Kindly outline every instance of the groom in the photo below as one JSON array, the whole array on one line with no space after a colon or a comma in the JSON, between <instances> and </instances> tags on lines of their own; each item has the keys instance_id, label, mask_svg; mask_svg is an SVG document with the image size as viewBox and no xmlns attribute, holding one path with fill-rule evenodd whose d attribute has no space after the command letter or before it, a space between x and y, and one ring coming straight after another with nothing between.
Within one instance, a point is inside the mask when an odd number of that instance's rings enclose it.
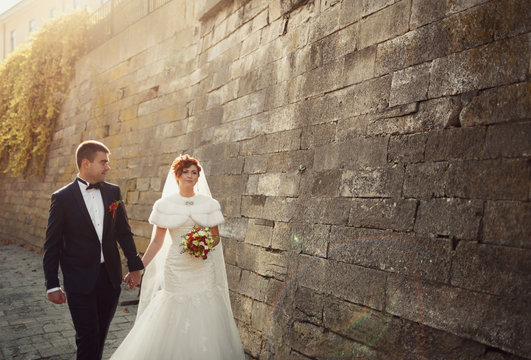
<instances>
[{"instance_id":1,"label":"groom","mask_svg":"<svg viewBox=\"0 0 531 360\"><path fill-rule=\"evenodd\" d=\"M43 264L48 300L57 304L68 303L76 332L77 358L89 360L101 359L106 336L116 309L121 289L121 263L117 241L125 254L130 273L126 277L131 288L140 282L143 265L137 253L121 196L119 187L103 181L109 169L109 149L100 142L91 140L81 143L76 150L76 156L79 173L75 181L52 194L44 251ZM58 265L62 268L66 297L60 286L58 276Z\"/></svg>"}]
</instances>

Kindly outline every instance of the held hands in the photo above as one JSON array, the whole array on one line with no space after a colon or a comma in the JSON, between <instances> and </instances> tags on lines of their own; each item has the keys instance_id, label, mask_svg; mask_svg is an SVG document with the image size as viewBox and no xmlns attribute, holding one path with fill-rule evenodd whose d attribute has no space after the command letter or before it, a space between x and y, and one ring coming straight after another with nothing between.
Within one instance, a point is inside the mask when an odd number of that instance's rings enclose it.
<instances>
[{"instance_id":1,"label":"held hands","mask_svg":"<svg viewBox=\"0 0 531 360\"><path fill-rule=\"evenodd\" d=\"M140 283L141 279L141 272L139 269L138 271L134 271L127 273L127 274L124 278L124 282L126 282L131 290L132 289L134 288Z\"/></svg>"},{"instance_id":2,"label":"held hands","mask_svg":"<svg viewBox=\"0 0 531 360\"><path fill-rule=\"evenodd\" d=\"M66 302L66 297L63 291L62 290L58 290L47 294L47 296L48 300L56 304L62 304Z\"/></svg>"}]
</instances>

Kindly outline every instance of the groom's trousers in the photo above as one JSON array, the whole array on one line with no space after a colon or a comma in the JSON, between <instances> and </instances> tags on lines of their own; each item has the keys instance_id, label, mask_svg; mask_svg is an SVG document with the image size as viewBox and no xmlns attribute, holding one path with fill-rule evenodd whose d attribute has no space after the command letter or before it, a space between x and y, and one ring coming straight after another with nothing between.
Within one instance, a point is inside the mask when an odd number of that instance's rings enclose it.
<instances>
[{"instance_id":1,"label":"groom's trousers","mask_svg":"<svg viewBox=\"0 0 531 360\"><path fill-rule=\"evenodd\" d=\"M121 289L119 288L115 289L112 285L103 263L100 267L98 278L95 288L88 294L71 293L67 291L67 301L73 321L76 332L77 356L77 360L99 360L102 358L104 345L108 330L116 309Z\"/></svg>"}]
</instances>

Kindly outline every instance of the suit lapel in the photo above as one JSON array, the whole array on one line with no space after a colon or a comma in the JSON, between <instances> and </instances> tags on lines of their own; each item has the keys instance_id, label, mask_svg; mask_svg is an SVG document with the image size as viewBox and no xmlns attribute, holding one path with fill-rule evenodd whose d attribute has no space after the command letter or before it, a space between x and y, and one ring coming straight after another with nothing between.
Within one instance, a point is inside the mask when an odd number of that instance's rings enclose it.
<instances>
[{"instance_id":1,"label":"suit lapel","mask_svg":"<svg viewBox=\"0 0 531 360\"><path fill-rule=\"evenodd\" d=\"M100 190L102 196L104 207L104 220L103 233L102 238L104 239L106 238L106 234L110 226L110 222L112 218L112 216L108 209L109 209L109 207L112 202L112 198L108 188L105 183L102 183Z\"/></svg>"},{"instance_id":2,"label":"suit lapel","mask_svg":"<svg viewBox=\"0 0 531 360\"><path fill-rule=\"evenodd\" d=\"M89 226L92 230L93 234L98 241L98 236L93 224L92 219L91 219L80 189L76 179L71 185L72 185L72 190L74 197L75 200L86 221L88 222Z\"/></svg>"}]
</instances>

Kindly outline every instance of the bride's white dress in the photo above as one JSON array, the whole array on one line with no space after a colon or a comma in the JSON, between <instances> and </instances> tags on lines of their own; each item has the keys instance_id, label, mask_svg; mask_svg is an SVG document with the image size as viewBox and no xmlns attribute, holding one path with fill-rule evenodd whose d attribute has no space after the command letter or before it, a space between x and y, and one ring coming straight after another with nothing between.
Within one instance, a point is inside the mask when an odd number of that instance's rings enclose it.
<instances>
[{"instance_id":1,"label":"bride's white dress","mask_svg":"<svg viewBox=\"0 0 531 360\"><path fill-rule=\"evenodd\" d=\"M159 226L168 228L172 240L164 260L161 288L154 291L150 300L141 300L140 311L133 328L111 358L127 360L134 359L224 360L245 359L242 346L225 290L216 283L216 271L214 253L223 249L216 248L205 260L181 252L182 235L190 231L195 223L204 226L212 226L216 222L222 222L223 218L216 201L203 195L195 195L192 201L178 195L165 199L161 199L154 205L154 209L150 217L150 222Z\"/></svg>"}]
</instances>

